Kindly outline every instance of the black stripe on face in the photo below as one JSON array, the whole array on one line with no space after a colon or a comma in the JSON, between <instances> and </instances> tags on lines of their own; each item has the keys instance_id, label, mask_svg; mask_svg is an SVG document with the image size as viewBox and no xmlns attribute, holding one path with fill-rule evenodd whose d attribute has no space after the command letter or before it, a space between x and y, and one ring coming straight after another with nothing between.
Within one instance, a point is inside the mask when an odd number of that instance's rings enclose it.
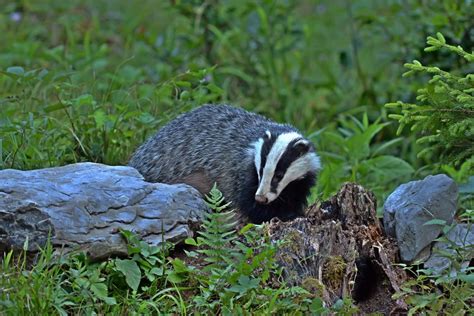
<instances>
[{"instance_id":1,"label":"black stripe on face","mask_svg":"<svg viewBox=\"0 0 474 316\"><path fill-rule=\"evenodd\" d=\"M271 186L270 188L272 193L277 193L277 189L278 185L283 178L287 170L293 162L303 155L309 151L310 147L309 145L300 143L296 145L295 144L303 139L299 138L290 142L286 148L277 164L274 175L271 181Z\"/></svg>"},{"instance_id":2,"label":"black stripe on face","mask_svg":"<svg viewBox=\"0 0 474 316\"><path fill-rule=\"evenodd\" d=\"M260 179L262 178L263 174L263 170L266 163L268 154L269 154L272 147L278 136L279 135L273 135L273 133L269 139L267 135L266 134L263 138L264 141L261 150L261 160L259 173Z\"/></svg>"}]
</instances>

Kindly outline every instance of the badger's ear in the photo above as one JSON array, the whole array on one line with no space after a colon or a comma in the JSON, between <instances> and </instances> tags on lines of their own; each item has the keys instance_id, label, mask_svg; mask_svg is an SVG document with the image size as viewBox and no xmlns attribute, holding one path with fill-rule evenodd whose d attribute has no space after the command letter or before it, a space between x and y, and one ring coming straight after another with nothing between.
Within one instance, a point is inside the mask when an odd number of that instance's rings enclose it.
<instances>
[{"instance_id":1,"label":"badger's ear","mask_svg":"<svg viewBox=\"0 0 474 316\"><path fill-rule=\"evenodd\" d=\"M310 142L309 141L304 139L300 139L293 144L293 148L301 155L305 154L310 150L311 146Z\"/></svg>"},{"instance_id":2,"label":"badger's ear","mask_svg":"<svg viewBox=\"0 0 474 316\"><path fill-rule=\"evenodd\" d=\"M265 133L265 138L266 140L270 140L272 136L270 131L268 130L266 130Z\"/></svg>"}]
</instances>

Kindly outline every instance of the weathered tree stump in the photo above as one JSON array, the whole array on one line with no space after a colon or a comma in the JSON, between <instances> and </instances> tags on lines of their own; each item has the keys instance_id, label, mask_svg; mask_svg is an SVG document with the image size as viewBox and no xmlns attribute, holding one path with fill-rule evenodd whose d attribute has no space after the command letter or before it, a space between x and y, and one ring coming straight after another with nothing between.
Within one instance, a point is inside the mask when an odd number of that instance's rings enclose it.
<instances>
[{"instance_id":1,"label":"weathered tree stump","mask_svg":"<svg viewBox=\"0 0 474 316\"><path fill-rule=\"evenodd\" d=\"M299 285L319 296L328 304L332 304L338 299L344 296L350 296L357 302L361 311L365 313L383 310L387 314L394 310L407 308L402 301L393 301L390 295L400 290L400 285L406 278L405 272L393 264L398 262L398 249L395 243L383 235L379 220L376 216L376 200L374 195L359 185L346 183L337 194L328 201L310 207L306 218L299 218L290 222L272 221L268 228L272 241L284 241L277 254L278 263L284 267L284 277L290 284Z\"/></svg>"}]
</instances>

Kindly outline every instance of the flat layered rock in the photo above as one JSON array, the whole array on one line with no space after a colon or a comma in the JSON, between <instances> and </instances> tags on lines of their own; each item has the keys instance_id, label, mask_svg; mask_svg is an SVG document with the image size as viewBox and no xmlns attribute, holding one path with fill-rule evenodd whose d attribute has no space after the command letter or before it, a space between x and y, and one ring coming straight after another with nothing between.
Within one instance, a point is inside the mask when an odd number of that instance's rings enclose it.
<instances>
[{"instance_id":1,"label":"flat layered rock","mask_svg":"<svg viewBox=\"0 0 474 316\"><path fill-rule=\"evenodd\" d=\"M183 184L171 185L145 182L140 174L134 168L121 166L110 166L94 163L79 163L61 167L27 171L9 169L0 171L0 250L21 249L26 245L28 251L36 251L45 245L49 237L54 247L64 252L79 249L86 251L92 259L97 259L126 254L127 248L119 230L129 230L136 233L144 240L153 245L166 241L177 243L193 235L193 231L199 224L207 207L198 191L191 187Z\"/></svg>"}]
</instances>

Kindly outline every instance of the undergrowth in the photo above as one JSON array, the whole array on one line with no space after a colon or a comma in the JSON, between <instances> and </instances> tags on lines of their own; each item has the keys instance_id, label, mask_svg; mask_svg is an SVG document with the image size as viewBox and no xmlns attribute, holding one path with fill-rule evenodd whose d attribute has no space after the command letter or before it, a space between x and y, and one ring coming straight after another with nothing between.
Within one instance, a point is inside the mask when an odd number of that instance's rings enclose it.
<instances>
[{"instance_id":1,"label":"undergrowth","mask_svg":"<svg viewBox=\"0 0 474 316\"><path fill-rule=\"evenodd\" d=\"M400 292L393 295L394 299L403 299L408 305L409 309L408 314L413 315L421 314L426 315L472 315L474 311L474 267L470 266L470 262L474 253L474 245L470 243L474 221L474 211L467 211L461 217L462 222L465 226L465 230L459 230L457 234L448 238L450 230L454 229L457 224L446 225L445 221L439 220L432 220L430 224L443 225L443 236L435 240L444 247L433 247L433 252L438 258L437 269L427 268L419 268L420 263L416 262L412 265L399 264L408 272L410 278L402 286Z\"/></svg>"},{"instance_id":2,"label":"undergrowth","mask_svg":"<svg viewBox=\"0 0 474 316\"><path fill-rule=\"evenodd\" d=\"M36 264L28 267L26 251L16 255L11 251L4 255L0 271L0 303L2 314L9 315L33 314L37 315L102 314L216 314L229 315L253 313L264 314L280 313L297 315L338 313L342 315L351 315L356 310L349 299L340 300L333 306L325 306L317 293L311 293L301 287L286 285L281 276L281 268L275 263L275 255L278 245L269 241L263 226L249 224L237 232L234 212L223 201L223 195L214 187L206 199L211 210L203 221L203 225L197 237L187 239L186 243L194 248L186 252L186 258L171 257L172 246L165 242L154 246L142 241L135 235L127 231L121 232L128 243L128 257L111 259L101 263L90 262L83 253L57 257L50 243L39 253Z\"/></svg>"},{"instance_id":3,"label":"undergrowth","mask_svg":"<svg viewBox=\"0 0 474 316\"><path fill-rule=\"evenodd\" d=\"M472 23L474 16L471 1L371 1L254 1L250 0L208 1L75 1L10 1L0 8L0 137L0 168L30 169L56 166L83 161L125 164L133 150L160 127L180 113L204 103L228 102L297 126L314 142L324 164L311 199L327 199L346 181L355 181L374 191L380 202L400 183L434 173L445 172L460 184L460 209L467 215L473 207L474 185L472 150ZM122 232L129 245L129 256L100 263L90 262L82 253L57 258L49 244L39 253L36 265L29 267L27 253L4 252L0 275L0 307L5 314L133 314L244 313L249 310L265 313L296 313L351 312L351 303L344 299L333 307L323 307L316 294L282 283L273 256L276 245L270 244L261 227L250 225L239 231L232 229L233 213L220 205L221 197L215 192L210 195L211 206L217 211L206 217L203 233L188 242L193 247L184 258L169 259L173 247L167 244L149 245L130 232ZM426 277L421 275L404 295L417 312L431 312L452 303L442 303L447 296L465 298L467 284L455 279L440 285L433 276ZM398 99L391 117L401 123L399 133L383 104ZM407 60L418 60L407 65L409 72L421 75L402 78L402 63ZM428 54L423 53L423 38L438 32L444 34L429 38Z\"/></svg>"}]
</instances>

